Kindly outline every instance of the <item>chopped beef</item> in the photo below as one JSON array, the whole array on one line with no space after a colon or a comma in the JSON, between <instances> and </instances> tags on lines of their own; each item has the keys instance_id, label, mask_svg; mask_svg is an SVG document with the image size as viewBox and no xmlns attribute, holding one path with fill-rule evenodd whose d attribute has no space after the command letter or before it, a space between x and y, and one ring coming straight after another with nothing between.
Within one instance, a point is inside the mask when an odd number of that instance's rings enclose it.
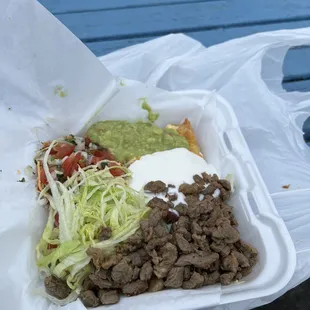
<instances>
[{"instance_id":1,"label":"chopped beef","mask_svg":"<svg viewBox=\"0 0 310 310\"><path fill-rule=\"evenodd\" d=\"M183 236L186 240L190 242L192 240L192 236L190 232L191 231L186 230L184 227L180 227L182 228L179 228L176 232L182 235L183 235Z\"/></svg>"},{"instance_id":2,"label":"chopped beef","mask_svg":"<svg viewBox=\"0 0 310 310\"><path fill-rule=\"evenodd\" d=\"M210 182L215 182L219 181L219 177L215 174L214 173L211 177Z\"/></svg>"},{"instance_id":3,"label":"chopped beef","mask_svg":"<svg viewBox=\"0 0 310 310\"><path fill-rule=\"evenodd\" d=\"M201 213L200 214L200 209L198 205L196 204L194 205L188 206L188 216L189 216L191 220L196 219L198 219Z\"/></svg>"},{"instance_id":4,"label":"chopped beef","mask_svg":"<svg viewBox=\"0 0 310 310\"><path fill-rule=\"evenodd\" d=\"M192 237L194 243L194 247L195 251L201 250L202 251L208 252L210 251L209 242L206 236L204 235L199 235L193 234Z\"/></svg>"},{"instance_id":5,"label":"chopped beef","mask_svg":"<svg viewBox=\"0 0 310 310\"><path fill-rule=\"evenodd\" d=\"M176 201L178 199L178 195L175 193L171 194L166 194L166 196L164 197L168 198L168 200L172 202L172 201Z\"/></svg>"},{"instance_id":6,"label":"chopped beef","mask_svg":"<svg viewBox=\"0 0 310 310\"><path fill-rule=\"evenodd\" d=\"M101 289L108 289L112 287L112 282L110 276L107 271L108 270L100 269L99 271L89 275L89 279L97 286Z\"/></svg>"},{"instance_id":7,"label":"chopped beef","mask_svg":"<svg viewBox=\"0 0 310 310\"><path fill-rule=\"evenodd\" d=\"M214 184L209 184L205 190L203 192L204 195L213 195L215 191L215 190L219 187L215 185L217 184L212 183Z\"/></svg>"},{"instance_id":8,"label":"chopped beef","mask_svg":"<svg viewBox=\"0 0 310 310\"><path fill-rule=\"evenodd\" d=\"M194 182L201 186L204 186L205 184L205 182L203 178L197 174L193 176Z\"/></svg>"},{"instance_id":9,"label":"chopped beef","mask_svg":"<svg viewBox=\"0 0 310 310\"><path fill-rule=\"evenodd\" d=\"M151 279L153 271L152 265L150 261L146 262L142 267L140 273L140 279L143 281L147 281Z\"/></svg>"},{"instance_id":10,"label":"chopped beef","mask_svg":"<svg viewBox=\"0 0 310 310\"><path fill-rule=\"evenodd\" d=\"M102 250L97 248L89 248L87 251L87 253L91 258L94 265L97 269L103 268L104 269L108 269L113 266L117 264L122 258L122 256L118 254L108 255L110 256L104 256Z\"/></svg>"},{"instance_id":11,"label":"chopped beef","mask_svg":"<svg viewBox=\"0 0 310 310\"><path fill-rule=\"evenodd\" d=\"M126 242L126 244L136 245L134 246L139 247L141 247L142 246L143 238L142 232L140 230L136 231L132 236L130 236Z\"/></svg>"},{"instance_id":12,"label":"chopped beef","mask_svg":"<svg viewBox=\"0 0 310 310\"><path fill-rule=\"evenodd\" d=\"M212 234L215 230L217 228L213 227L203 227L203 231L206 236L212 236Z\"/></svg>"},{"instance_id":13,"label":"chopped beef","mask_svg":"<svg viewBox=\"0 0 310 310\"><path fill-rule=\"evenodd\" d=\"M221 180L215 175L209 175L205 173L193 177L195 184L182 184L179 189L185 196L185 204L180 203L173 210L173 203L156 197L152 198L148 203L151 210L148 217L140 221L140 229L124 242L116 246L114 254L107 255L101 249L91 248L86 252L91 257L92 269L90 275L84 280L80 297L85 305L90 307L115 303L119 301L118 291L129 296L140 294L146 291L153 292L168 288L194 289L206 285L212 285L216 283L227 285L244 277L250 273L258 258L258 251L250 245L240 240L240 234L236 228L238 224L233 214L233 208L224 201L229 198L231 190L229 182L225 180ZM147 183L145 190L155 193L164 192L169 200L175 200L169 193L165 183L158 181ZM102 228L101 235L102 240L109 239L111 231ZM64 287L65 292L64 296L68 296L71 291L63 281L59 285ZM219 197L213 197L215 190L219 190Z\"/></svg>"},{"instance_id":14,"label":"chopped beef","mask_svg":"<svg viewBox=\"0 0 310 310\"><path fill-rule=\"evenodd\" d=\"M157 193L165 192L167 187L166 188L166 184L161 181L151 181L144 186L144 190L148 192Z\"/></svg>"},{"instance_id":15,"label":"chopped beef","mask_svg":"<svg viewBox=\"0 0 310 310\"><path fill-rule=\"evenodd\" d=\"M102 241L110 239L112 235L112 231L111 228L107 227L102 227L98 237L99 240Z\"/></svg>"},{"instance_id":16,"label":"chopped beef","mask_svg":"<svg viewBox=\"0 0 310 310\"><path fill-rule=\"evenodd\" d=\"M161 223L158 224L158 225L154 227L153 231L156 237L163 237L167 235L168 234L168 230L166 226L165 226Z\"/></svg>"},{"instance_id":17,"label":"chopped beef","mask_svg":"<svg viewBox=\"0 0 310 310\"><path fill-rule=\"evenodd\" d=\"M224 242L229 243L233 243L237 242L240 238L240 234L239 233L235 228L230 225L225 223L225 224L222 225L217 227L217 229L212 233L212 237L215 241L218 240L224 240Z\"/></svg>"},{"instance_id":18,"label":"chopped beef","mask_svg":"<svg viewBox=\"0 0 310 310\"><path fill-rule=\"evenodd\" d=\"M130 256L131 262L133 266L141 267L145 262L149 260L150 257L149 256L145 249L142 248L130 254Z\"/></svg>"},{"instance_id":19,"label":"chopped beef","mask_svg":"<svg viewBox=\"0 0 310 310\"><path fill-rule=\"evenodd\" d=\"M193 248L191 244L186 240L182 234L176 232L175 237L177 245L181 252L185 253L183 254L188 254L192 252L193 250Z\"/></svg>"},{"instance_id":20,"label":"chopped beef","mask_svg":"<svg viewBox=\"0 0 310 310\"><path fill-rule=\"evenodd\" d=\"M148 203L147 206L151 208L152 209L158 209L164 211L168 210L169 208L173 207L173 204L169 202L164 201L164 200L157 197L153 197Z\"/></svg>"},{"instance_id":21,"label":"chopped beef","mask_svg":"<svg viewBox=\"0 0 310 310\"><path fill-rule=\"evenodd\" d=\"M234 281L240 281L241 280L243 276L241 272L237 272L234 278Z\"/></svg>"},{"instance_id":22,"label":"chopped beef","mask_svg":"<svg viewBox=\"0 0 310 310\"><path fill-rule=\"evenodd\" d=\"M199 213L202 214L209 214L213 209L213 200L212 202L213 198L212 197L212 200L211 200L207 198L204 199L204 200L197 202L197 204L199 208Z\"/></svg>"},{"instance_id":23,"label":"chopped beef","mask_svg":"<svg viewBox=\"0 0 310 310\"><path fill-rule=\"evenodd\" d=\"M191 271L191 267L189 266L185 266L184 269L184 281L186 281L190 279L192 273Z\"/></svg>"},{"instance_id":24,"label":"chopped beef","mask_svg":"<svg viewBox=\"0 0 310 310\"><path fill-rule=\"evenodd\" d=\"M203 172L202 175L202 177L204 181L206 184L210 183L211 179L211 175L210 175L205 172Z\"/></svg>"},{"instance_id":25,"label":"chopped beef","mask_svg":"<svg viewBox=\"0 0 310 310\"><path fill-rule=\"evenodd\" d=\"M95 290L96 286L93 282L88 276L86 279L85 278L82 284L82 289L83 291L90 290Z\"/></svg>"},{"instance_id":26,"label":"chopped beef","mask_svg":"<svg viewBox=\"0 0 310 310\"><path fill-rule=\"evenodd\" d=\"M229 181L225 179L221 179L223 180L219 180L219 182L223 187L225 190L230 191L231 191L231 185Z\"/></svg>"},{"instance_id":27,"label":"chopped beef","mask_svg":"<svg viewBox=\"0 0 310 310\"><path fill-rule=\"evenodd\" d=\"M179 186L179 192L183 193L184 195L188 195L199 194L202 190L203 188L196 183L190 184L189 184L184 183Z\"/></svg>"},{"instance_id":28,"label":"chopped beef","mask_svg":"<svg viewBox=\"0 0 310 310\"><path fill-rule=\"evenodd\" d=\"M220 209L219 206L214 206L208 219L208 220L205 221L205 226L210 227L215 227L217 219L222 217L222 214Z\"/></svg>"},{"instance_id":29,"label":"chopped beef","mask_svg":"<svg viewBox=\"0 0 310 310\"><path fill-rule=\"evenodd\" d=\"M154 208L150 213L148 220L151 227L155 227L162 219L163 211L157 208ZM168 211L165 211L165 213L166 215Z\"/></svg>"},{"instance_id":30,"label":"chopped beef","mask_svg":"<svg viewBox=\"0 0 310 310\"><path fill-rule=\"evenodd\" d=\"M254 266L255 265L257 261L258 253L256 249L250 245L245 242L241 240L236 244L236 245L240 252L249 260L250 266Z\"/></svg>"},{"instance_id":31,"label":"chopped beef","mask_svg":"<svg viewBox=\"0 0 310 310\"><path fill-rule=\"evenodd\" d=\"M154 265L158 265L161 260L161 258L159 257L157 252L153 249L152 251L147 254L149 254Z\"/></svg>"},{"instance_id":32,"label":"chopped beef","mask_svg":"<svg viewBox=\"0 0 310 310\"><path fill-rule=\"evenodd\" d=\"M101 264L101 268L105 269L109 269L111 267L116 265L122 258L122 256L118 254L114 255L112 255L104 258L104 259Z\"/></svg>"},{"instance_id":33,"label":"chopped beef","mask_svg":"<svg viewBox=\"0 0 310 310\"><path fill-rule=\"evenodd\" d=\"M191 208L195 208L200 201L199 196L200 195L187 195L185 198L185 202L187 203L188 209Z\"/></svg>"},{"instance_id":34,"label":"chopped beef","mask_svg":"<svg viewBox=\"0 0 310 310\"><path fill-rule=\"evenodd\" d=\"M160 250L160 261L159 263L154 265L154 273L158 278L162 278L166 277L169 271L172 267L176 261L178 257L178 252L176 246L171 243L166 243Z\"/></svg>"},{"instance_id":35,"label":"chopped beef","mask_svg":"<svg viewBox=\"0 0 310 310\"><path fill-rule=\"evenodd\" d=\"M85 307L96 307L100 304L99 299L92 290L88 290L86 291L82 291L79 297L80 297L81 300Z\"/></svg>"},{"instance_id":36,"label":"chopped beef","mask_svg":"<svg viewBox=\"0 0 310 310\"><path fill-rule=\"evenodd\" d=\"M242 275L242 277L246 277L248 275L252 272L252 267L245 267L247 268L242 268L240 272Z\"/></svg>"},{"instance_id":37,"label":"chopped beef","mask_svg":"<svg viewBox=\"0 0 310 310\"><path fill-rule=\"evenodd\" d=\"M137 280L139 278L140 272L140 268L135 266L133 269L133 273L132 280Z\"/></svg>"},{"instance_id":38,"label":"chopped beef","mask_svg":"<svg viewBox=\"0 0 310 310\"><path fill-rule=\"evenodd\" d=\"M127 295L128 296L132 296L140 294L144 292L148 289L148 283L139 279L137 280L126 284L122 289L123 294Z\"/></svg>"},{"instance_id":39,"label":"chopped beef","mask_svg":"<svg viewBox=\"0 0 310 310\"><path fill-rule=\"evenodd\" d=\"M187 230L189 231L190 229L190 221L189 217L185 216L180 216L178 221L172 225L172 229L173 231L177 231L179 227L180 228L183 227Z\"/></svg>"},{"instance_id":40,"label":"chopped beef","mask_svg":"<svg viewBox=\"0 0 310 310\"><path fill-rule=\"evenodd\" d=\"M140 222L140 226L142 233L144 241L148 242L152 238L153 234L153 228L154 227L150 226L149 219L145 219L141 221Z\"/></svg>"},{"instance_id":41,"label":"chopped beef","mask_svg":"<svg viewBox=\"0 0 310 310\"><path fill-rule=\"evenodd\" d=\"M218 271L220 270L220 260L216 260L215 262L211 264L208 270L211 272Z\"/></svg>"},{"instance_id":42,"label":"chopped beef","mask_svg":"<svg viewBox=\"0 0 310 310\"><path fill-rule=\"evenodd\" d=\"M169 272L167 276L167 278L164 284L166 286L164 287L173 288L178 288L182 286L184 274L184 267L173 267Z\"/></svg>"},{"instance_id":43,"label":"chopped beef","mask_svg":"<svg viewBox=\"0 0 310 310\"><path fill-rule=\"evenodd\" d=\"M112 279L118 284L123 285L131 281L132 279L133 273L133 269L124 258L118 264L113 267L111 275Z\"/></svg>"},{"instance_id":44,"label":"chopped beef","mask_svg":"<svg viewBox=\"0 0 310 310\"><path fill-rule=\"evenodd\" d=\"M231 213L230 216L230 221L232 226L238 226L239 224L235 217L233 213Z\"/></svg>"},{"instance_id":45,"label":"chopped beef","mask_svg":"<svg viewBox=\"0 0 310 310\"><path fill-rule=\"evenodd\" d=\"M249 267L250 267L250 264L248 258L243 254L237 251L233 251L232 253L236 258L239 264L242 268Z\"/></svg>"},{"instance_id":46,"label":"chopped beef","mask_svg":"<svg viewBox=\"0 0 310 310\"><path fill-rule=\"evenodd\" d=\"M118 303L120 298L118 293L117 290L100 290L98 294L100 301L102 305L107 305L114 304Z\"/></svg>"},{"instance_id":47,"label":"chopped beef","mask_svg":"<svg viewBox=\"0 0 310 310\"><path fill-rule=\"evenodd\" d=\"M150 280L149 285L148 291L151 292L155 292L160 291L164 289L164 281L163 279L159 279L156 277L154 277Z\"/></svg>"},{"instance_id":48,"label":"chopped beef","mask_svg":"<svg viewBox=\"0 0 310 310\"><path fill-rule=\"evenodd\" d=\"M225 242L221 241L217 242L212 242L210 246L210 247L213 251L218 253L223 257L225 257L230 254L230 248Z\"/></svg>"},{"instance_id":49,"label":"chopped beef","mask_svg":"<svg viewBox=\"0 0 310 310\"><path fill-rule=\"evenodd\" d=\"M219 255L217 253L203 252L197 252L199 253L194 253L180 256L175 265L178 266L185 266L192 265L198 268L208 269L212 263L219 259Z\"/></svg>"},{"instance_id":50,"label":"chopped beef","mask_svg":"<svg viewBox=\"0 0 310 310\"><path fill-rule=\"evenodd\" d=\"M180 203L175 207L176 212L177 210L178 212L181 216L183 215L187 215L188 206L186 204Z\"/></svg>"},{"instance_id":51,"label":"chopped beef","mask_svg":"<svg viewBox=\"0 0 310 310\"><path fill-rule=\"evenodd\" d=\"M232 212L232 207L227 204L223 203L221 209L222 207L223 216L229 218Z\"/></svg>"},{"instance_id":52,"label":"chopped beef","mask_svg":"<svg viewBox=\"0 0 310 310\"><path fill-rule=\"evenodd\" d=\"M212 285L218 283L220 279L220 273L217 271L215 271L211 273L204 272L206 273L203 273L204 279L204 285Z\"/></svg>"},{"instance_id":53,"label":"chopped beef","mask_svg":"<svg viewBox=\"0 0 310 310\"><path fill-rule=\"evenodd\" d=\"M90 256L92 261L94 265L97 269L101 268L101 266L103 258L103 254L102 250L101 250L97 248L89 248L86 253Z\"/></svg>"},{"instance_id":54,"label":"chopped beef","mask_svg":"<svg viewBox=\"0 0 310 310\"><path fill-rule=\"evenodd\" d=\"M221 188L220 191L220 196L223 201L225 201L229 200L230 196L231 193L223 188Z\"/></svg>"},{"instance_id":55,"label":"chopped beef","mask_svg":"<svg viewBox=\"0 0 310 310\"><path fill-rule=\"evenodd\" d=\"M237 270L238 270L238 266L239 266L237 258L232 254L227 256L222 260L222 269L226 271L230 271L236 274Z\"/></svg>"},{"instance_id":56,"label":"chopped beef","mask_svg":"<svg viewBox=\"0 0 310 310\"><path fill-rule=\"evenodd\" d=\"M221 274L220 279L220 283L224 285L227 285L231 283L235 275L235 273L231 272L227 273L225 273Z\"/></svg>"},{"instance_id":57,"label":"chopped beef","mask_svg":"<svg viewBox=\"0 0 310 310\"><path fill-rule=\"evenodd\" d=\"M46 291L49 295L56 297L56 298L61 300L64 299L70 295L71 291L66 282L54 276L49 276L45 278L44 283Z\"/></svg>"},{"instance_id":58,"label":"chopped beef","mask_svg":"<svg viewBox=\"0 0 310 310\"><path fill-rule=\"evenodd\" d=\"M165 236L164 237L151 239L147 245L145 247L146 251L149 252L154 249L158 247L162 247L163 246L172 239L172 236L170 234Z\"/></svg>"},{"instance_id":59,"label":"chopped beef","mask_svg":"<svg viewBox=\"0 0 310 310\"><path fill-rule=\"evenodd\" d=\"M191 276L189 280L184 282L182 287L185 289L193 289L198 288L202 286L203 286L204 282L204 276L197 272L194 272Z\"/></svg>"},{"instance_id":60,"label":"chopped beef","mask_svg":"<svg viewBox=\"0 0 310 310\"><path fill-rule=\"evenodd\" d=\"M230 219L225 217L221 217L220 219L219 217L216 221L215 226L221 226L225 225L225 224L230 226L231 225L230 223Z\"/></svg>"}]
</instances>

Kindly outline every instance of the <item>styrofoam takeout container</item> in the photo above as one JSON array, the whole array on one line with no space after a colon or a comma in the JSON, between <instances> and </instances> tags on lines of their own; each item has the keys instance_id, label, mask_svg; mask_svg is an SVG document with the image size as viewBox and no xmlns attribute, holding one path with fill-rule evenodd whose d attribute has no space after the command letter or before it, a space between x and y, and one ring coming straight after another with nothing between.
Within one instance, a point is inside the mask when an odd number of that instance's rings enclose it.
<instances>
[{"instance_id":1,"label":"styrofoam takeout container","mask_svg":"<svg viewBox=\"0 0 310 310\"><path fill-rule=\"evenodd\" d=\"M112 306L112 309L144 309L146 304L149 309L195 309L236 302L270 295L282 289L292 277L296 264L296 255L294 245L283 221L279 216L253 159L240 129L234 113L227 101L214 92L198 91L166 92L132 81L126 80L120 90L104 107L100 113L92 119L92 123L99 120L112 119L120 119L135 120L141 116L141 106L133 103L143 96L147 98L154 111L161 113L164 118L159 120L158 125L163 126L169 123L178 123L182 120L174 117L173 111L178 107L172 106L170 111L163 102L180 98L180 105L184 110L184 100L188 99L188 105L196 101L204 109L194 112L189 110L188 118L192 120L200 147L207 161L215 166L222 178L229 174L233 174L235 191L230 202L233 207L233 211L239 223L240 238L256 247L259 253L259 261L250 275L240 281L227 286L216 285L204 287L197 290L165 290L160 292L143 294L132 298L122 298L119 304ZM131 113L123 112L116 108L120 102L125 102L132 106Z\"/></svg>"},{"instance_id":2,"label":"styrofoam takeout container","mask_svg":"<svg viewBox=\"0 0 310 310\"><path fill-rule=\"evenodd\" d=\"M148 293L129 298L122 298L120 303L108 308L121 310L158 309L195 309L260 297L275 293L285 286L291 277L295 268L295 251L286 227L278 215L246 145L233 112L227 103L215 93L196 91L173 93L130 81L124 81L118 90L115 78L77 38L36 1L7 0L0 2L0 7L4 13L0 20L3 50L1 54L2 68L0 75L4 104L0 104L1 144L0 160L6 165L0 175L1 212L0 235L1 253L0 276L1 283L0 290L1 309L20 310L44 310L53 308L45 298L35 292L32 286L39 276L34 255L34 247L40 238L47 216L38 210L31 215L35 202L35 182L27 179L25 183L16 182L20 177L15 174L31 163L39 141L44 141L68 134L76 134L104 101L104 108L91 120L110 119L134 120L146 117L146 112L141 110L139 98L146 97L155 111L161 113L157 125L164 126L170 123L180 123L186 116L191 120L201 147L207 161L215 166L222 176L233 173L236 189L231 202L238 221L242 238L256 247L259 252L259 262L252 274L239 283L223 287L216 285L195 290L167 290L155 293ZM65 310L86 309L79 300L64 307ZM151 73L143 67L144 58L137 55L141 61L136 70L142 70L146 76ZM29 214L31 218L31 230L28 223ZM64 95L59 95L58 89L63 90Z\"/></svg>"},{"instance_id":3,"label":"styrofoam takeout container","mask_svg":"<svg viewBox=\"0 0 310 310\"><path fill-rule=\"evenodd\" d=\"M33 121L33 114L20 111L20 116L25 124L15 122L13 128L18 128L19 150L27 155L22 159L12 156L7 162L9 167L1 174L5 179L0 190L5 192L3 205L8 218L13 219L19 224L4 228L10 237L4 240L10 244L13 235L23 247L20 255L16 256L15 251L6 251L4 256L8 272L2 275L8 285L4 286L8 293L1 292L1 301L13 310L49 310L48 300L37 294L30 282L35 284L39 276L33 255L35 245L40 239L43 227L46 222L46 216L37 210L32 216L36 215L36 220L31 221L31 236L29 236L29 228L25 223L34 205L35 193L35 184L29 180L25 184L16 182L12 172L27 166L31 162L37 146L36 141L44 141L71 133L78 134L78 130L84 132L89 124L100 120L113 119L134 121L147 118L147 112L141 109L141 97L146 97L155 112L159 113L158 125L163 127L169 124L178 124L188 117L192 123L200 146L207 161L215 166L221 177L233 174L235 191L230 201L238 222L242 239L256 247L259 252L259 262L250 275L239 282L228 286L214 285L195 290L170 289L154 293L147 293L128 298L122 298L118 304L109 306L109 309L126 310L144 310L146 305L148 309L183 309L198 309L261 297L272 294L282 289L292 277L296 263L295 251L292 241L283 221L278 215L246 144L232 109L226 101L215 93L203 91L169 92L137 82L125 80L118 84L111 76L113 86L99 98L105 98L92 103L91 109L85 106L85 102L80 102L69 122L66 113L58 113L62 109L72 107L77 103L76 94L62 98L60 102L53 100L46 109L36 110L39 116ZM16 295L13 300L9 283L14 283L17 274L24 275L16 284L16 292L23 291L23 295ZM74 309L85 309L81 301L77 301L64 307L65 310ZM13 143L9 149L14 149L17 140L11 139L7 143ZM3 118L4 123L11 122L15 120ZM33 137L30 133L31 128L35 129ZM14 112L17 116L19 111L16 107ZM59 110L55 109L55 104L59 104ZM85 119L91 119L85 126ZM31 257L28 261L23 257ZM15 259L20 259L17 264ZM12 300L14 304L11 308Z\"/></svg>"}]
</instances>

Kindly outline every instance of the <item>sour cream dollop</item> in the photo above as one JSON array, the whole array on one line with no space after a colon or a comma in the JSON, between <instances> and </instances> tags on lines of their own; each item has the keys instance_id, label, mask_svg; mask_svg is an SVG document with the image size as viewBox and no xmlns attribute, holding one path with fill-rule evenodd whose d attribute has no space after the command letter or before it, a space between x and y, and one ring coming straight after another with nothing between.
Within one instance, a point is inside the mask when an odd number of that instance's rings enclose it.
<instances>
[{"instance_id":1,"label":"sour cream dollop","mask_svg":"<svg viewBox=\"0 0 310 310\"><path fill-rule=\"evenodd\" d=\"M169 194L176 193L180 185L184 183L190 184L194 182L193 177L196 174L200 174L204 172L211 174L218 174L214 166L207 163L204 159L184 148L177 148L171 150L153 153L153 154L143 156L129 167L133 175L132 176L131 187L138 191L142 189L148 182L159 180L167 184L172 184L177 187L174 189L169 189ZM178 193L179 196L178 200L173 204L184 202L184 198L182 194Z\"/></svg>"}]
</instances>

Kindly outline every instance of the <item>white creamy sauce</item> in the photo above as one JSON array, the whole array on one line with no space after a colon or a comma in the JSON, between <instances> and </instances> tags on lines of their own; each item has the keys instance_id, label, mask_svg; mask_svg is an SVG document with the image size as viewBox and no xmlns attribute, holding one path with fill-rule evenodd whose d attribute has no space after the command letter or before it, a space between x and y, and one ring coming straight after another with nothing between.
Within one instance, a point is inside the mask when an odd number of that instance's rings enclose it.
<instances>
[{"instance_id":1,"label":"white creamy sauce","mask_svg":"<svg viewBox=\"0 0 310 310\"><path fill-rule=\"evenodd\" d=\"M178 200L174 201L174 205L185 202L183 194L178 192L178 189L181 184L186 183L190 184L194 182L193 177L196 173L200 175L204 172L211 174L218 174L214 166L207 163L204 159L184 148L178 148L170 150L159 152L152 154L143 156L132 164L129 168L133 174L131 183L131 187L138 191L142 189L148 182L160 180L168 185L169 184L175 185L177 188L169 188L168 194L178 193ZM157 197L166 199L164 194L158 194ZM154 194L147 195L151 198L155 195Z\"/></svg>"}]
</instances>

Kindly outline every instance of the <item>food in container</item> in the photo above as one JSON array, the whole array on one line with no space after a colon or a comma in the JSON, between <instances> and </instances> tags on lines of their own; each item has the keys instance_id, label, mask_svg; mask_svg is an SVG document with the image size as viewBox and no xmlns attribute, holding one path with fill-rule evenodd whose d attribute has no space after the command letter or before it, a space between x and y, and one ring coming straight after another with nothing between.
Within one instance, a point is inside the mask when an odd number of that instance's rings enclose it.
<instances>
[{"instance_id":1,"label":"food in container","mask_svg":"<svg viewBox=\"0 0 310 310\"><path fill-rule=\"evenodd\" d=\"M228 202L233 188L228 180L219 178L215 168L203 159L192 125L187 118L181 125L168 125L162 129L152 123L157 119L148 105L144 104L149 116L149 121L132 122L116 120L100 121L90 126L85 137L68 136L44 143L35 158L37 169L37 185L40 203L46 205L49 214L46 227L37 246L37 265L46 276L44 282L47 294L56 304L59 300L72 301L79 297L86 307L118 303L121 294L129 296L175 288L194 289L218 283L225 285L239 281L251 272L258 259L258 251L251 245L241 240L232 206Z\"/></svg>"}]
</instances>

